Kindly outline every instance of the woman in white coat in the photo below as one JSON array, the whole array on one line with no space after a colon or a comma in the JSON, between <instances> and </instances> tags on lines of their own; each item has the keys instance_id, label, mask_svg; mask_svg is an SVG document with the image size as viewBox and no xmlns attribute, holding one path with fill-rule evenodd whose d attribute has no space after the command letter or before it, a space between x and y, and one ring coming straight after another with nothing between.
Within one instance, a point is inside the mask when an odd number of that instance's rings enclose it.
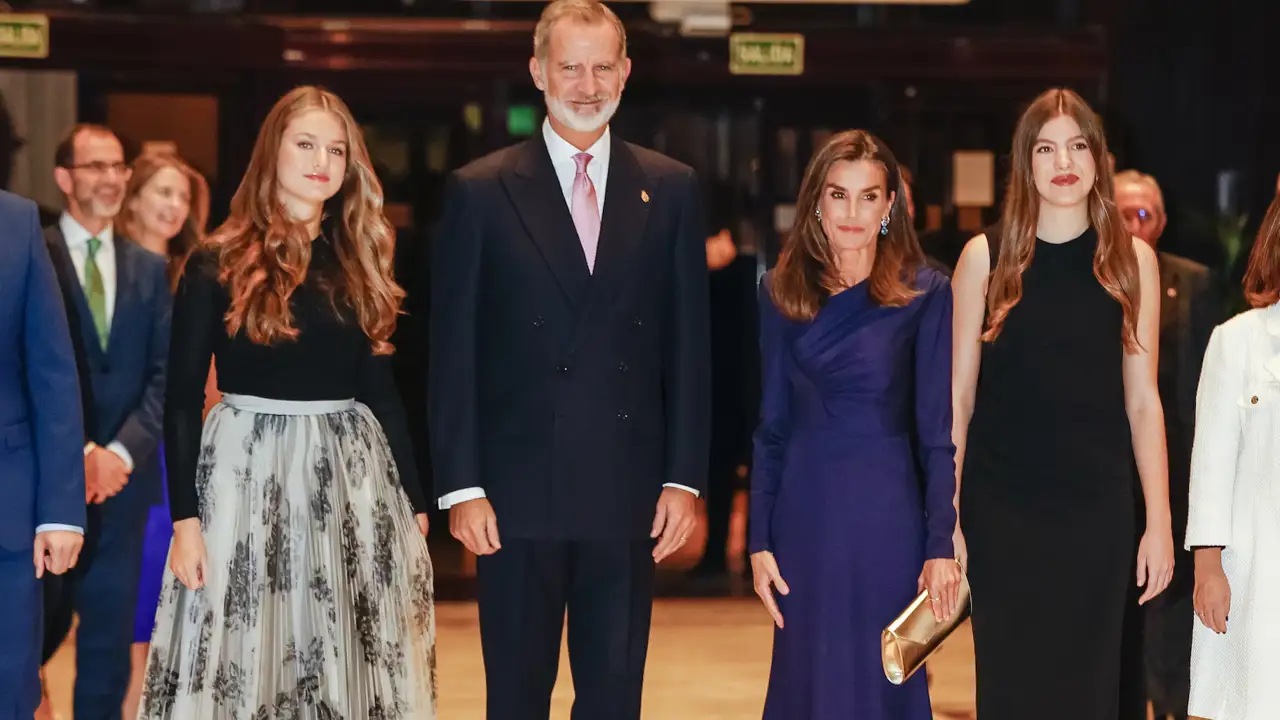
<instances>
[{"instance_id":1,"label":"woman in white coat","mask_svg":"<svg viewBox=\"0 0 1280 720\"><path fill-rule=\"evenodd\" d=\"M1280 713L1280 594L1280 303L1280 201L1278 197L1269 208L1251 255L1244 283L1246 296L1253 308L1216 327L1208 346L1198 392L1195 437L1192 460L1186 546L1195 553L1194 623L1189 716L1209 720L1274 720Z\"/></svg>"}]
</instances>

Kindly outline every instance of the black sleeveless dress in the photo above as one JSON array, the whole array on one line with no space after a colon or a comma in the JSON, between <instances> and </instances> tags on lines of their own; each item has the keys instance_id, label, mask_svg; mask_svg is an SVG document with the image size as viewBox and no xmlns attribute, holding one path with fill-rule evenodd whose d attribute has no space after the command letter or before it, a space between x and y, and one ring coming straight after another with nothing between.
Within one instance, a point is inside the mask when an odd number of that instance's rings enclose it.
<instances>
[{"instance_id":1,"label":"black sleeveless dress","mask_svg":"<svg viewBox=\"0 0 1280 720\"><path fill-rule=\"evenodd\" d=\"M1135 482L1136 468L1124 399L1122 309L1093 276L1092 264L1098 236L1091 228L1072 241L1054 245L1037 239L1032 263L1023 276L1023 296L1009 314L999 338L983 345L980 374L962 474L960 517L968 548L976 658L977 716L983 720L1114 720L1118 714L1122 622L1130 584L1134 583ZM996 242L990 242L994 269Z\"/></svg>"}]
</instances>

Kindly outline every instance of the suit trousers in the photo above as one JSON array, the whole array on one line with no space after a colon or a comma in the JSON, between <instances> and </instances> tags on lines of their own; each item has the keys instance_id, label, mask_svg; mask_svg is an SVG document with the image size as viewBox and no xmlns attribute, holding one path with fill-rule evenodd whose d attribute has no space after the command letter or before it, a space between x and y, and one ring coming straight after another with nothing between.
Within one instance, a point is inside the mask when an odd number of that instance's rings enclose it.
<instances>
[{"instance_id":1,"label":"suit trousers","mask_svg":"<svg viewBox=\"0 0 1280 720\"><path fill-rule=\"evenodd\" d=\"M76 637L76 678L74 694L74 712L77 720L119 720L131 673L131 653L147 508L146 498L140 487L126 487L125 491L101 504L88 507L85 544L77 566L67 575L55 602L46 599L45 608L58 616L46 625L61 628L69 626L69 617L74 612L80 616ZM47 637L45 654L50 654L62 637Z\"/></svg>"},{"instance_id":2,"label":"suit trousers","mask_svg":"<svg viewBox=\"0 0 1280 720\"><path fill-rule=\"evenodd\" d=\"M42 608L39 583L35 577L32 548L16 551L0 549L0 639L0 708L0 720L30 720L40 702L41 694L39 678L42 617Z\"/></svg>"},{"instance_id":3,"label":"suit trousers","mask_svg":"<svg viewBox=\"0 0 1280 720\"><path fill-rule=\"evenodd\" d=\"M505 540L500 551L477 559L480 629L486 676L487 720L547 720L558 671L562 635L567 608L569 657L575 695L571 720L639 720L652 608L655 568L652 553L655 541L646 538L596 541Z\"/></svg>"}]
</instances>

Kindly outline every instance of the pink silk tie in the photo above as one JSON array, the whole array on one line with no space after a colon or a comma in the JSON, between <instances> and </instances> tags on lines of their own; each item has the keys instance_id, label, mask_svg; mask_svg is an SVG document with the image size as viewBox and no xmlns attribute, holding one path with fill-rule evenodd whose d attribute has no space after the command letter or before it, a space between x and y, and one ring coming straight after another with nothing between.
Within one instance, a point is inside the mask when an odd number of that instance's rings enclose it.
<instances>
[{"instance_id":1,"label":"pink silk tie","mask_svg":"<svg viewBox=\"0 0 1280 720\"><path fill-rule=\"evenodd\" d=\"M576 169L571 198L571 215L585 254L589 271L593 271L597 248L600 228L600 219L595 188L586 170L588 163L592 160L592 156L586 153L575 154Z\"/></svg>"}]
</instances>

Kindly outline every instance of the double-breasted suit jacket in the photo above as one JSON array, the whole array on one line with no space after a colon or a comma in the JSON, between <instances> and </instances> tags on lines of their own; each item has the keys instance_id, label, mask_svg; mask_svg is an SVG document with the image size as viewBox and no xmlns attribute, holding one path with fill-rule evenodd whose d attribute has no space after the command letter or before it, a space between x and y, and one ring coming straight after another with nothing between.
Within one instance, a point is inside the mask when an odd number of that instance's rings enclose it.
<instances>
[{"instance_id":1,"label":"double-breasted suit jacket","mask_svg":"<svg viewBox=\"0 0 1280 720\"><path fill-rule=\"evenodd\" d=\"M451 175L432 262L429 419L437 496L479 488L491 501L504 539L614 539L647 537L662 486L671 483L701 492L706 482L710 416L708 302L704 223L695 175L688 166L611 136L599 240L594 269L589 267L544 138L540 135L474 162Z\"/></svg>"}]
</instances>

